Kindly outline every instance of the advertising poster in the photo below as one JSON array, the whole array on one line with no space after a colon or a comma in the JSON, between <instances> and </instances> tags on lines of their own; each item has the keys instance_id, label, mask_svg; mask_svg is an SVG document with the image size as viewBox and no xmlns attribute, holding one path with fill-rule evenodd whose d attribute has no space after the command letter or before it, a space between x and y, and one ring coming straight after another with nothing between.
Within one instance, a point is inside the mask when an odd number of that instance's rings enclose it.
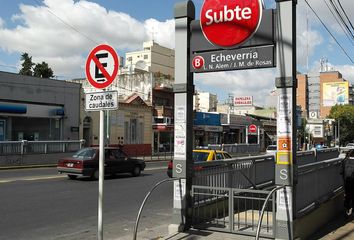
<instances>
[{"instance_id":1,"label":"advertising poster","mask_svg":"<svg viewBox=\"0 0 354 240\"><path fill-rule=\"evenodd\" d=\"M323 106L327 107L331 107L337 105L344 105L349 103L349 99L348 95L349 95L348 91L349 87L349 83L347 82L334 82L332 83L323 83Z\"/></svg>"}]
</instances>

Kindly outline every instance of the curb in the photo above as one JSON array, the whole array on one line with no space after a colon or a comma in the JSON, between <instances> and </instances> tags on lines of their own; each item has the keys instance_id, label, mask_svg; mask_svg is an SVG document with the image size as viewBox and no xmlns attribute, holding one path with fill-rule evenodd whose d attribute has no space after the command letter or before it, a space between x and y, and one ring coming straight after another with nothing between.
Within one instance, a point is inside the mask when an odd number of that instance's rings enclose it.
<instances>
[{"instance_id":1,"label":"curb","mask_svg":"<svg viewBox=\"0 0 354 240\"><path fill-rule=\"evenodd\" d=\"M58 165L56 164L45 164L41 165L26 165L12 166L8 166L0 167L0 171L3 170L8 170L19 169L36 168L48 168L55 167Z\"/></svg>"},{"instance_id":2,"label":"curb","mask_svg":"<svg viewBox=\"0 0 354 240\"><path fill-rule=\"evenodd\" d=\"M52 168L57 167L57 164L55 163L56 164L52 163L54 164L50 164L32 165L25 165L7 166L2 166L0 167L0 171L3 170L10 170L21 169L38 168ZM168 159L146 159L145 162L166 162L171 161Z\"/></svg>"}]
</instances>

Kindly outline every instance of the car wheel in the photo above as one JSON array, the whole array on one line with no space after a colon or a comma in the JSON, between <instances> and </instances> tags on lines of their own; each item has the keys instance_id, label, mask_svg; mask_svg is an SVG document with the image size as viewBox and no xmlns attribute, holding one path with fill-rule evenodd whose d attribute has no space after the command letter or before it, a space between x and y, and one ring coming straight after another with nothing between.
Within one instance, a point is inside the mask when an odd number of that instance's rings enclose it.
<instances>
[{"instance_id":1,"label":"car wheel","mask_svg":"<svg viewBox=\"0 0 354 240\"><path fill-rule=\"evenodd\" d=\"M137 176L139 176L141 172L141 168L138 166L134 166L134 168L132 172L132 175L136 177Z\"/></svg>"},{"instance_id":2,"label":"car wheel","mask_svg":"<svg viewBox=\"0 0 354 240\"><path fill-rule=\"evenodd\" d=\"M78 176L74 175L68 174L70 175L67 175L69 179L74 180L78 178L76 177Z\"/></svg>"},{"instance_id":3,"label":"car wheel","mask_svg":"<svg viewBox=\"0 0 354 240\"><path fill-rule=\"evenodd\" d=\"M100 170L96 169L91 176L91 179L96 180L100 179L99 178L99 171Z\"/></svg>"}]
</instances>

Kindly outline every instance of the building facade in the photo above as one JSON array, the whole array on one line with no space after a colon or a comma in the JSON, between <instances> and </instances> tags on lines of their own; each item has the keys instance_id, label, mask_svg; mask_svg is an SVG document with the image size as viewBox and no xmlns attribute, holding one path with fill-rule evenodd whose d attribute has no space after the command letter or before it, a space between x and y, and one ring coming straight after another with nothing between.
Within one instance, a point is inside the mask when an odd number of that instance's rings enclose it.
<instances>
[{"instance_id":1,"label":"building facade","mask_svg":"<svg viewBox=\"0 0 354 240\"><path fill-rule=\"evenodd\" d=\"M331 108L337 104L349 104L353 105L353 87L347 80L343 78L341 73L337 71L326 71L328 72L312 73L308 75L302 74L297 75L298 82L297 95L297 104L300 105L304 116L313 119L322 118L326 118L329 114Z\"/></svg>"},{"instance_id":2,"label":"building facade","mask_svg":"<svg viewBox=\"0 0 354 240\"><path fill-rule=\"evenodd\" d=\"M170 76L170 80L174 78L174 65L175 53L173 49L167 48L160 45L153 41L143 42L143 50L139 51L131 52L126 53L126 59L124 67L122 70L122 73L134 73L135 69L153 73L160 73L166 76Z\"/></svg>"},{"instance_id":3,"label":"building facade","mask_svg":"<svg viewBox=\"0 0 354 240\"><path fill-rule=\"evenodd\" d=\"M138 72L131 74L122 74L118 75L108 89L118 91L120 104L123 103L125 107L124 110L119 106L117 115L120 120L123 116L134 115L134 106L129 106L129 99L133 96L139 96L141 104L149 107L141 109L144 116L139 116L138 119L145 119L144 128L148 135L137 134L138 139L134 140L127 138L127 134L115 138L111 138L110 144L151 144L153 152L170 152L173 148L173 112L174 96L172 90L173 81L162 77L157 77L151 73L145 72ZM92 87L86 79L78 79L73 81L82 83L83 91L85 93L100 91ZM86 123L83 132L84 139L88 139L93 144L95 141L95 136L91 134L93 127L87 127L91 124ZM133 121L123 127L125 130L120 129L121 126L111 129L111 133L117 131L127 131L135 124ZM86 118L83 110L82 115L88 121L93 120L90 118ZM150 112L145 112L148 108ZM149 134L150 138L146 138ZM140 122L136 124L142 124Z\"/></svg>"},{"instance_id":4,"label":"building facade","mask_svg":"<svg viewBox=\"0 0 354 240\"><path fill-rule=\"evenodd\" d=\"M27 140L31 141L48 140L79 140L80 110L80 84L68 82L60 80L47 79L4 72L0 72L0 82L1 86L0 91L0 141L16 141Z\"/></svg>"},{"instance_id":5,"label":"building facade","mask_svg":"<svg viewBox=\"0 0 354 240\"><path fill-rule=\"evenodd\" d=\"M194 110L196 111L203 112L216 112L218 103L217 95L209 93L210 92L199 92L197 90L193 97L194 106Z\"/></svg>"},{"instance_id":6,"label":"building facade","mask_svg":"<svg viewBox=\"0 0 354 240\"><path fill-rule=\"evenodd\" d=\"M152 125L152 108L145 103L138 95L134 94L124 100L120 100L118 110L105 111L105 129L106 143L115 145L118 144L151 144L152 134L151 123ZM80 130L83 139L85 139L87 146L95 145L99 145L99 128L100 122L99 111L85 111L84 101L82 101L81 115L82 123L82 127Z\"/></svg>"},{"instance_id":7,"label":"building facade","mask_svg":"<svg viewBox=\"0 0 354 240\"><path fill-rule=\"evenodd\" d=\"M172 87L166 87L161 85L157 86L153 89L153 121L152 125L153 131L153 150L155 153L164 152L172 152L174 144L174 95Z\"/></svg>"}]
</instances>

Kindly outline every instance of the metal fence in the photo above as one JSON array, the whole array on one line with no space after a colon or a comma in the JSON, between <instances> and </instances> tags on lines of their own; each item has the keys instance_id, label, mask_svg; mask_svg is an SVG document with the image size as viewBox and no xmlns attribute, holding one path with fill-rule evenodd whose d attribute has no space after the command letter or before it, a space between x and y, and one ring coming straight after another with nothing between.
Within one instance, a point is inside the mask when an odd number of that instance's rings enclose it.
<instances>
[{"instance_id":1,"label":"metal fence","mask_svg":"<svg viewBox=\"0 0 354 240\"><path fill-rule=\"evenodd\" d=\"M300 217L308 213L316 208L322 203L326 201L337 194L343 191L343 182L342 175L340 174L342 163L342 158L336 158L334 159L321 161L301 166L298 167L297 180L297 184L295 185L296 199L296 217Z\"/></svg>"},{"instance_id":2,"label":"metal fence","mask_svg":"<svg viewBox=\"0 0 354 240\"><path fill-rule=\"evenodd\" d=\"M225 231L245 234L254 236L256 230L261 208L268 194L274 186L274 182L275 164L273 155L264 155L260 156L246 157L211 162L195 163L195 171L192 188L193 224L194 228L206 228L214 230ZM343 181L340 172L342 162L342 158L332 158L338 155L338 149L327 149L297 153L298 165L294 173L295 183L294 187L295 197L295 217L299 218L309 213L315 209L320 205L343 191ZM275 194L273 194L266 206L265 213L265 217L261 227L261 236L268 237L274 237L276 202Z\"/></svg>"},{"instance_id":3,"label":"metal fence","mask_svg":"<svg viewBox=\"0 0 354 240\"><path fill-rule=\"evenodd\" d=\"M25 140L21 141L0 141L0 155L12 155L35 154L42 154L53 153L68 152L72 152L76 151L80 149L84 146L85 141L84 140L52 141L28 141Z\"/></svg>"},{"instance_id":4,"label":"metal fence","mask_svg":"<svg viewBox=\"0 0 354 240\"><path fill-rule=\"evenodd\" d=\"M208 147L208 149L217 150L222 150L226 151L232 155L237 154L258 154L260 151L260 145L258 144L209 144Z\"/></svg>"},{"instance_id":5,"label":"metal fence","mask_svg":"<svg viewBox=\"0 0 354 240\"><path fill-rule=\"evenodd\" d=\"M224 231L254 236L256 234L257 224L261 214L261 210L265 200L270 191L264 190L246 189L224 188L200 186L193 186L192 189L193 195L192 199L194 204L193 211L193 226L200 229L206 228L212 230ZM265 215L263 223L261 227L261 236L266 237L274 237L275 215L275 194L273 194L265 209Z\"/></svg>"},{"instance_id":6,"label":"metal fence","mask_svg":"<svg viewBox=\"0 0 354 240\"><path fill-rule=\"evenodd\" d=\"M261 208L269 192L264 188L274 185L274 155L264 155L255 157L246 157L210 162L195 163L195 175L193 179L192 193L193 209L193 223L196 228L203 228L223 230L233 232L242 232L242 234L255 235L256 230ZM272 236L273 232L273 224L275 209L275 204L274 195L272 199L268 204L266 211L266 220L261 229L261 236Z\"/></svg>"}]
</instances>

